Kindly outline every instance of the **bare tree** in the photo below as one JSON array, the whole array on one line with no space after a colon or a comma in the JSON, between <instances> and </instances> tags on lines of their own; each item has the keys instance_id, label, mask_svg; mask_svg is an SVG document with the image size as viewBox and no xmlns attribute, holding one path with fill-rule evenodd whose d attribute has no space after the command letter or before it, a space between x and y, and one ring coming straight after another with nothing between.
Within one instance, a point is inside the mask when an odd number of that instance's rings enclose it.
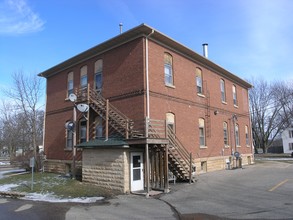
<instances>
[{"instance_id":1,"label":"bare tree","mask_svg":"<svg viewBox=\"0 0 293 220\"><path fill-rule=\"evenodd\" d=\"M38 134L40 134L38 122L39 122L40 114L39 107L40 109L40 98L42 97L43 91L41 81L42 80L35 75L26 76L21 72L17 72L12 75L13 81L13 85L10 90L6 90L5 93L14 103L16 111L20 114L24 119L22 126L27 126L27 131L29 131L28 137L30 137L30 146L33 150L33 153L36 159L37 157L37 148L38 142L41 138L38 137ZM38 164L36 164L36 168L38 168Z\"/></svg>"},{"instance_id":2,"label":"bare tree","mask_svg":"<svg viewBox=\"0 0 293 220\"><path fill-rule=\"evenodd\" d=\"M288 96L287 86L283 82L279 82L269 83L262 79L255 80L255 79L251 81L254 86L249 92L251 116L253 137L254 141L254 145L258 148L262 148L265 153L270 146L283 129L287 127L290 122L290 117L292 120L292 116L289 110L291 104L291 111L292 109L292 96Z\"/></svg>"}]
</instances>

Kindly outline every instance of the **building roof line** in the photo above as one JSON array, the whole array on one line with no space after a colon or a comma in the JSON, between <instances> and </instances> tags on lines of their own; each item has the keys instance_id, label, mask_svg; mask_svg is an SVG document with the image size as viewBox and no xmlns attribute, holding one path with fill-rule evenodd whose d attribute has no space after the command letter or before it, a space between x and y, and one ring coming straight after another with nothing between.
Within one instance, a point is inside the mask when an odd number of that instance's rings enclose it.
<instances>
[{"instance_id":1,"label":"building roof line","mask_svg":"<svg viewBox=\"0 0 293 220\"><path fill-rule=\"evenodd\" d=\"M247 88L251 88L253 86L247 82L239 77L220 66L203 56L190 49L182 44L178 42L166 35L146 24L142 23L142 24L129 30L122 33L108 40L70 58L38 74L40 76L47 78L75 65L100 54L126 43L131 41L140 37L145 37L154 32L149 38L150 39L168 46L170 48L174 48L175 50L197 62L213 70L219 74L223 75L237 83L242 85Z\"/></svg>"}]
</instances>

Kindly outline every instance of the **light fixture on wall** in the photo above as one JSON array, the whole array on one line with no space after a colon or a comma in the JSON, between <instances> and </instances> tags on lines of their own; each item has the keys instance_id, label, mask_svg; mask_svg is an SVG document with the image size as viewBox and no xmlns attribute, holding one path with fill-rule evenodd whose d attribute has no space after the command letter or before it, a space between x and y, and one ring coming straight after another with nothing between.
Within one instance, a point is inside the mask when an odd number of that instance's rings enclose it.
<instances>
[{"instance_id":1,"label":"light fixture on wall","mask_svg":"<svg viewBox=\"0 0 293 220\"><path fill-rule=\"evenodd\" d=\"M220 113L218 112L220 111L216 110L214 111L214 115L216 115Z\"/></svg>"}]
</instances>

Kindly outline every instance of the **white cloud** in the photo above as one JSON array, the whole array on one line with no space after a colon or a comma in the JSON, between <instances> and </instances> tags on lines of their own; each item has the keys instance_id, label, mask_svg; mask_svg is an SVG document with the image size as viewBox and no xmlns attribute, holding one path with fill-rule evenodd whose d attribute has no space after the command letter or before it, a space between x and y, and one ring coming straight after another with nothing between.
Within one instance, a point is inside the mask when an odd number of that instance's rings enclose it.
<instances>
[{"instance_id":1,"label":"white cloud","mask_svg":"<svg viewBox=\"0 0 293 220\"><path fill-rule=\"evenodd\" d=\"M0 3L0 34L9 34L16 35L28 33L37 32L43 30L45 22L40 18L38 14L33 11L27 3L26 0L5 0Z\"/></svg>"}]
</instances>

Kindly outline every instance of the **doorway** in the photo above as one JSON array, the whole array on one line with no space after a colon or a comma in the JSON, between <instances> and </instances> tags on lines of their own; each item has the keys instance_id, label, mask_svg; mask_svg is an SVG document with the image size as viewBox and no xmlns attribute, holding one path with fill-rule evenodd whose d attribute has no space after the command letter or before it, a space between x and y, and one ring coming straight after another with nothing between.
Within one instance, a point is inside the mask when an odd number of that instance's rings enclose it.
<instances>
[{"instance_id":1,"label":"doorway","mask_svg":"<svg viewBox=\"0 0 293 220\"><path fill-rule=\"evenodd\" d=\"M143 153L141 152L134 152L130 154L131 156L131 191L137 191L142 190L144 189L143 170Z\"/></svg>"}]
</instances>

